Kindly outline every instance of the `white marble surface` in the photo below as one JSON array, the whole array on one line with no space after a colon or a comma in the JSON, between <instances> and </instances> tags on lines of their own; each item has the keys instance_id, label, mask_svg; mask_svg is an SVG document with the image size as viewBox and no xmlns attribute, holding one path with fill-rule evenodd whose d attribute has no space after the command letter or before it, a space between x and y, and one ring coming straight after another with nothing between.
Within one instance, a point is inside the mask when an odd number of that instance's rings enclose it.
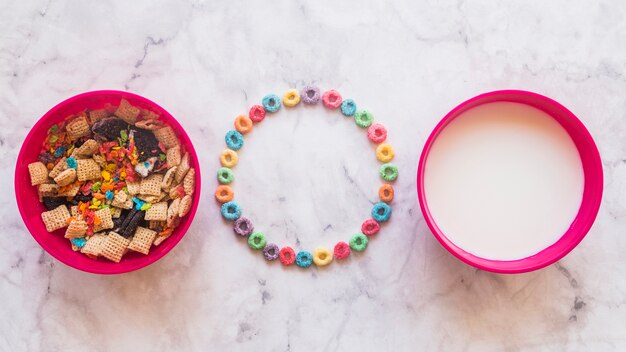
<instances>
[{"instance_id":1,"label":"white marble surface","mask_svg":"<svg viewBox=\"0 0 626 352\"><path fill-rule=\"evenodd\" d=\"M388 2L288 1L245 2L127 1L0 1L0 185L4 190L0 199L0 351L411 351L626 350L626 235L626 4L622 1L398 1ZM437 121L458 102L484 91L506 88L528 89L554 97L580 116L596 139L604 161L606 186L602 208L592 231L579 247L558 263L538 272L513 276L494 275L465 266L442 249L426 228L417 203L414 181L418 157L426 137ZM151 267L122 276L95 276L70 269L47 255L28 234L16 210L12 186L15 159L23 138L37 119L56 103L76 93L98 89L126 89L159 102L184 124L201 154L204 192L200 210L189 233L171 253ZM238 239L221 219L212 195L218 153L223 147L223 135L236 116L267 93L302 87L306 82L337 89L370 108L389 129L401 171L392 221L363 254L324 270L284 270L278 263L268 264ZM354 124L319 107L271 116L248 139L237 170L236 191L245 212L277 242L310 248L348 238L368 213L378 183L373 151Z\"/></svg>"}]
</instances>

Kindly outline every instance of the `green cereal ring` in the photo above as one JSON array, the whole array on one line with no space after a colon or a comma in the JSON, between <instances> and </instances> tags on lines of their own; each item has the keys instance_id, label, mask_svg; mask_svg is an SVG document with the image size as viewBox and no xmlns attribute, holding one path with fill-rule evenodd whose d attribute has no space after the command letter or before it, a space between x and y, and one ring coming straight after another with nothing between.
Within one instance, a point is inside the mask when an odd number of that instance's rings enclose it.
<instances>
[{"instance_id":1,"label":"green cereal ring","mask_svg":"<svg viewBox=\"0 0 626 352\"><path fill-rule=\"evenodd\" d=\"M389 181L393 181L397 179L398 175L398 169L395 165L390 163L386 163L381 166L379 171L380 175L384 180Z\"/></svg>"},{"instance_id":2,"label":"green cereal ring","mask_svg":"<svg viewBox=\"0 0 626 352\"><path fill-rule=\"evenodd\" d=\"M368 243L368 237L361 233L358 233L353 236L349 242L351 249L360 252L364 251L367 247Z\"/></svg>"},{"instance_id":3,"label":"green cereal ring","mask_svg":"<svg viewBox=\"0 0 626 352\"><path fill-rule=\"evenodd\" d=\"M358 126L362 128L366 128L373 124L373 115L368 111L364 110L360 110L355 113L354 118L357 125Z\"/></svg>"},{"instance_id":4,"label":"green cereal ring","mask_svg":"<svg viewBox=\"0 0 626 352\"><path fill-rule=\"evenodd\" d=\"M234 175L233 171L229 168L225 167L222 167L218 170L217 177L220 184L229 184L233 182L234 180Z\"/></svg>"},{"instance_id":5,"label":"green cereal ring","mask_svg":"<svg viewBox=\"0 0 626 352\"><path fill-rule=\"evenodd\" d=\"M249 236L248 240L248 244L252 249L257 250L261 250L266 246L267 242L266 238L264 234L260 232L254 232Z\"/></svg>"}]
</instances>

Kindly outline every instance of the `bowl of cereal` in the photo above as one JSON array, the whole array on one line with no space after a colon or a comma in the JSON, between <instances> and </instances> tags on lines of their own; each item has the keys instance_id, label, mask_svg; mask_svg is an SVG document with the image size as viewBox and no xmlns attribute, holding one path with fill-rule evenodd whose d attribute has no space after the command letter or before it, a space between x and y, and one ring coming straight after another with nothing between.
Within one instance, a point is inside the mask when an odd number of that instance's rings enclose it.
<instances>
[{"instance_id":1,"label":"bowl of cereal","mask_svg":"<svg viewBox=\"0 0 626 352\"><path fill-rule=\"evenodd\" d=\"M25 139L18 156L15 173L16 200L22 219L35 240L51 255L67 265L88 272L102 274L115 274L137 270L154 262L169 252L184 236L192 221L198 205L200 192L200 173L197 156L190 139L178 122L166 110L146 98L127 92L109 90L88 92L71 97L52 108L35 124Z\"/></svg>"}]
</instances>

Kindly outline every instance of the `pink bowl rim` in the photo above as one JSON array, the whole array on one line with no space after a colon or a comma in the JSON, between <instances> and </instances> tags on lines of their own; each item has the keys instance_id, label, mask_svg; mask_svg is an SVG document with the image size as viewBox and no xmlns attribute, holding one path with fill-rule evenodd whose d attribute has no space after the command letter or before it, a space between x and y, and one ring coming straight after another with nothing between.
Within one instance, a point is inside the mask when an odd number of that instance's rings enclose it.
<instances>
[{"instance_id":1,"label":"pink bowl rim","mask_svg":"<svg viewBox=\"0 0 626 352\"><path fill-rule=\"evenodd\" d=\"M59 261L68 266L88 273L108 275L121 274L138 270L150 265L162 258L174 248L186 234L188 229L192 223L199 205L201 190L201 178L198 158L191 139L175 117L157 103L140 95L121 90L96 90L77 94L62 101L51 108L33 125L24 139L17 158L14 179L14 186L18 208L23 222L31 235L35 240L46 252ZM196 168L196 185L191 209L188 214L189 220L175 230L181 232L180 236L171 236L168 240L171 244L168 250L145 257L144 261L113 263L103 269L98 269L82 267L77 265L66 258L50 250L50 246L42 238L31 226L25 215L26 207L22 194L18 192L19 176L18 167L26 157L24 153L25 145L30 142L36 130L43 128L46 120L63 106L74 101L92 96L98 96L102 95L118 95L141 100L160 109L168 114L172 118L168 122L182 138L191 142L187 148Z\"/></svg>"},{"instance_id":2,"label":"pink bowl rim","mask_svg":"<svg viewBox=\"0 0 626 352\"><path fill-rule=\"evenodd\" d=\"M568 109L556 101L543 95L529 91L508 89L492 91L481 94L462 102L444 116L432 131L426 141L419 159L417 175L417 190L420 207L426 223L434 236L446 250L465 263L482 270L504 274L512 274L529 272L540 269L552 264L565 256L581 242L591 228L599 210L603 189L603 175L602 164L599 152L592 136L582 122ZM492 260L479 257L467 252L453 244L437 226L429 211L424 190L424 170L429 151L440 132L455 118L462 112L476 106L497 101L508 101L520 103L541 109L542 108L520 100L538 101L558 111L560 116L557 120L555 113L545 111L561 124L560 119L566 120L573 125L582 141L574 142L581 153L580 144L584 144L589 157L588 162L583 161L583 167L585 175L584 196L579 212L566 233L554 244L534 255L523 259L508 261ZM578 221L584 207L588 215L582 221ZM564 237L572 231L574 240L564 241ZM511 99L513 95L521 100Z\"/></svg>"}]
</instances>

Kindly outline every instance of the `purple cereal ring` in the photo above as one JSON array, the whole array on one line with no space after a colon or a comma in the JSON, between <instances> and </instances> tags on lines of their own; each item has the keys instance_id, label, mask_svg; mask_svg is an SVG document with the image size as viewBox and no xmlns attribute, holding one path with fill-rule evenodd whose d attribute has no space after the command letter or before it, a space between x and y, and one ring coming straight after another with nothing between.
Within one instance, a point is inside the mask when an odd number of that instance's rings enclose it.
<instances>
[{"instance_id":1,"label":"purple cereal ring","mask_svg":"<svg viewBox=\"0 0 626 352\"><path fill-rule=\"evenodd\" d=\"M320 101L320 90L318 87L312 86L307 86L302 89L300 96L301 94L301 99L303 103L311 105L316 104Z\"/></svg>"},{"instance_id":2,"label":"purple cereal ring","mask_svg":"<svg viewBox=\"0 0 626 352\"><path fill-rule=\"evenodd\" d=\"M243 237L249 236L253 231L254 227L251 221L248 219L244 217L240 217L234 222L233 229L235 233L236 234Z\"/></svg>"},{"instance_id":3,"label":"purple cereal ring","mask_svg":"<svg viewBox=\"0 0 626 352\"><path fill-rule=\"evenodd\" d=\"M280 250L278 246L277 245L272 243L268 243L264 248L263 250L263 254L266 260L271 261L278 259Z\"/></svg>"}]
</instances>

